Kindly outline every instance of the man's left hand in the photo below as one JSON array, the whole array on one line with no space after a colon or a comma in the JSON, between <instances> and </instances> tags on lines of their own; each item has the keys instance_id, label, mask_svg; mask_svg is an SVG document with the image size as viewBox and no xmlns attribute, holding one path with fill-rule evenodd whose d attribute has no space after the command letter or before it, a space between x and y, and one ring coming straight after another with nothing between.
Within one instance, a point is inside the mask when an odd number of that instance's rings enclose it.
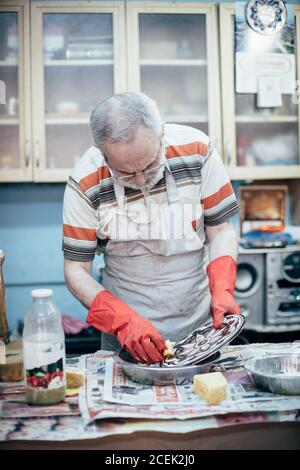
<instances>
[{"instance_id":1,"label":"man's left hand","mask_svg":"<svg viewBox=\"0 0 300 470\"><path fill-rule=\"evenodd\" d=\"M221 327L223 323L225 314L240 314L240 308L234 299L233 294L235 286L237 266L235 260L230 256L222 256L211 261L207 267L207 272L209 279L209 286L211 294L211 313L213 317L213 327L217 329Z\"/></svg>"},{"instance_id":2,"label":"man's left hand","mask_svg":"<svg viewBox=\"0 0 300 470\"><path fill-rule=\"evenodd\" d=\"M236 314L240 314L240 307L235 301L232 294L226 290L222 292L218 292L212 295L210 307L211 309L211 313L213 317L213 327L217 329L221 327L224 321L224 315L229 313Z\"/></svg>"}]
</instances>

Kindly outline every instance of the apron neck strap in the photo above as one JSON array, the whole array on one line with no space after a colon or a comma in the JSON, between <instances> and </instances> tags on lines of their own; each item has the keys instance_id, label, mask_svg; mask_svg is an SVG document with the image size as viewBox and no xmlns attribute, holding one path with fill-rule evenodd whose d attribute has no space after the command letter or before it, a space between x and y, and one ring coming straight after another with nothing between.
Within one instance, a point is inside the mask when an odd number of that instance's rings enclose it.
<instances>
[{"instance_id":1,"label":"apron neck strap","mask_svg":"<svg viewBox=\"0 0 300 470\"><path fill-rule=\"evenodd\" d=\"M125 188L120 184L116 178L112 177L113 179L113 183L115 195L119 210L123 210L125 207Z\"/></svg>"},{"instance_id":2,"label":"apron neck strap","mask_svg":"<svg viewBox=\"0 0 300 470\"><path fill-rule=\"evenodd\" d=\"M169 204L179 203L180 201L178 190L174 177L170 169L168 162L166 158L166 168L165 175L166 183L166 187L168 199Z\"/></svg>"}]
</instances>

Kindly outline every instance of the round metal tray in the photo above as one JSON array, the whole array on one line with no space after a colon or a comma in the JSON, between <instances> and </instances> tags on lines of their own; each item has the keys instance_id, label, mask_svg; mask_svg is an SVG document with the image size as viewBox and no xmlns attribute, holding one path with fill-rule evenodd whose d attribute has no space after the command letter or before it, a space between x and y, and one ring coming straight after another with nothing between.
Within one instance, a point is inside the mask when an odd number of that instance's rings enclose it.
<instances>
[{"instance_id":1,"label":"round metal tray","mask_svg":"<svg viewBox=\"0 0 300 470\"><path fill-rule=\"evenodd\" d=\"M220 358L220 352L217 352L197 364L180 367L164 368L160 366L152 365L154 366L139 365L134 362L134 360L126 351L122 350L121 352L115 353L113 357L116 363L120 365L126 376L133 381L141 384L158 385L167 385L171 384L182 385L192 382L195 374L205 373L209 371L213 363L214 363Z\"/></svg>"},{"instance_id":2,"label":"round metal tray","mask_svg":"<svg viewBox=\"0 0 300 470\"><path fill-rule=\"evenodd\" d=\"M249 359L244 365L247 371L250 372L256 385L260 388L271 393L289 395L300 395L300 354L292 353L285 354L271 355L263 357Z\"/></svg>"},{"instance_id":3,"label":"round metal tray","mask_svg":"<svg viewBox=\"0 0 300 470\"><path fill-rule=\"evenodd\" d=\"M210 322L193 331L192 333L173 345L174 356L169 357L164 359L161 364L162 367L167 368L181 367L189 365L198 364L218 351L225 345L230 343L241 331L245 323L245 317L241 314L229 314L225 316L223 324L219 329L214 329L212 323Z\"/></svg>"}]
</instances>

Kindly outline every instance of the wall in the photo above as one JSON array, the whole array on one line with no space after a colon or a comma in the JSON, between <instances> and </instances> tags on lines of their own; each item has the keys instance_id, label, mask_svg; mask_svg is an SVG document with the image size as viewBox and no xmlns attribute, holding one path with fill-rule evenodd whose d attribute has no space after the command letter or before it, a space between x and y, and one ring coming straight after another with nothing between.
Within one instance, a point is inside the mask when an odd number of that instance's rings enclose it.
<instances>
[{"instance_id":1,"label":"wall","mask_svg":"<svg viewBox=\"0 0 300 470\"><path fill-rule=\"evenodd\" d=\"M22 319L27 308L31 301L30 291L35 288L43 288L48 287L54 289L54 299L61 312L85 319L86 310L68 291L64 283L63 270L63 257L61 249L61 235L62 203L65 184L0 184L0 246L5 252L4 273L6 289L6 300L9 325L12 331L16 328L18 319Z\"/></svg>"}]
</instances>

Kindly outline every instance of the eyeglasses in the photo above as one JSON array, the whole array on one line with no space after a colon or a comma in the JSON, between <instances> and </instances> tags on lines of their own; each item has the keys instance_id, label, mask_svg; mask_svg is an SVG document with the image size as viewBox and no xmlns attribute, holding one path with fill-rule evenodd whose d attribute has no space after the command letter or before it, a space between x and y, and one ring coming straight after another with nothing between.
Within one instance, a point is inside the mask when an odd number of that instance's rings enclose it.
<instances>
[{"instance_id":1,"label":"eyeglasses","mask_svg":"<svg viewBox=\"0 0 300 470\"><path fill-rule=\"evenodd\" d=\"M158 172L161 168L165 166L165 163L161 163L161 164L139 172L131 174L121 176L119 175L113 174L113 177L119 180L126 181L131 181L134 177L142 175L145 179L146 181L148 180Z\"/></svg>"},{"instance_id":2,"label":"eyeglasses","mask_svg":"<svg viewBox=\"0 0 300 470\"><path fill-rule=\"evenodd\" d=\"M161 160L163 144L163 138L164 128L162 128L162 131L160 137L160 145L158 150L152 163L145 169L139 172L124 175L120 174L116 174L116 170L112 170L108 164L108 166L113 177L118 180L125 182L131 181L134 177L142 175L145 179L146 181L156 174L159 170L165 166L165 163L163 162L157 165L158 161L160 161ZM117 172L120 173L122 172Z\"/></svg>"}]
</instances>

